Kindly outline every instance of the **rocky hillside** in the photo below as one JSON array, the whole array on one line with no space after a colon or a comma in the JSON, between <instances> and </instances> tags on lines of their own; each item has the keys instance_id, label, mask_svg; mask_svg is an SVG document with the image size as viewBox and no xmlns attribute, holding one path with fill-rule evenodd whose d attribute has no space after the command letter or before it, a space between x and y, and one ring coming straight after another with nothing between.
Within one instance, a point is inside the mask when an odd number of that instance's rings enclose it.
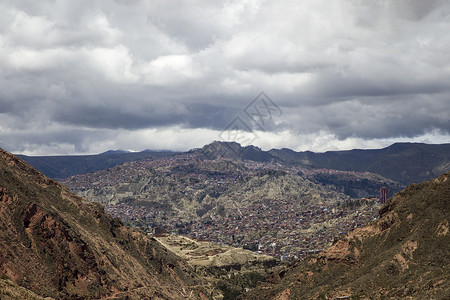
<instances>
[{"instance_id":1,"label":"rocky hillside","mask_svg":"<svg viewBox=\"0 0 450 300\"><path fill-rule=\"evenodd\" d=\"M273 274L267 282L243 296L242 299L336 299L340 297L348 299L449 299L450 293L450 253L449 214L450 208L450 173L446 173L426 183L412 185L398 194L380 210L380 219L373 224L351 231L324 252L291 266L289 270Z\"/></svg>"},{"instance_id":2,"label":"rocky hillside","mask_svg":"<svg viewBox=\"0 0 450 300\"><path fill-rule=\"evenodd\" d=\"M56 299L116 298L141 299L184 299L188 297L202 299L206 299L208 286L194 274L190 266L168 251L161 244L138 231L123 226L121 222L106 215L100 205L91 203L71 193L67 188L48 178L11 154L0 149L0 278L2 278L0 292L16 289L10 281L41 296L49 296ZM26 294L26 289L17 291Z\"/></svg>"},{"instance_id":3,"label":"rocky hillside","mask_svg":"<svg viewBox=\"0 0 450 300\"><path fill-rule=\"evenodd\" d=\"M292 174L282 171L262 169L253 170L248 168L241 162L226 159L210 160L201 160L195 155L180 155L167 160L131 162L110 169L89 174L74 176L62 181L73 191L91 201L101 203L105 205L122 203L126 203L133 206L150 206L166 212L167 217L174 219L182 218L185 222L198 217L222 214L235 216L239 214L239 210L244 208L255 202L272 201L276 199L294 200L305 206L321 203L334 203L351 198L325 185L315 183L296 174ZM161 216L156 216L158 222Z\"/></svg>"},{"instance_id":4,"label":"rocky hillside","mask_svg":"<svg viewBox=\"0 0 450 300\"><path fill-rule=\"evenodd\" d=\"M53 300L53 298L47 297L45 298L37 295L29 290L26 289L15 284L10 280L6 279L1 279L0 277L0 299L5 300L20 300L24 299L31 300Z\"/></svg>"}]
</instances>

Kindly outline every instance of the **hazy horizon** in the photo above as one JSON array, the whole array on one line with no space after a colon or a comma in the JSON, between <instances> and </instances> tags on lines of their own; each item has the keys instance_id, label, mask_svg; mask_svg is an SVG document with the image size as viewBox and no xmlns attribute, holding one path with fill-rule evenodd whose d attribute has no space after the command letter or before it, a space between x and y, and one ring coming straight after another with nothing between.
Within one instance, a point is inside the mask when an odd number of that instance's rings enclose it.
<instances>
[{"instance_id":1,"label":"hazy horizon","mask_svg":"<svg viewBox=\"0 0 450 300\"><path fill-rule=\"evenodd\" d=\"M138 153L146 151L163 152L185 153L196 149L200 149L204 146L212 143L216 141L211 141L211 142L201 146L187 149L187 150L160 149L150 149L148 148L135 150L125 149L109 149L105 151L96 153L78 153L70 154L72 153L64 154L45 154L37 155L22 153L13 153L17 155L36 156L73 156L94 155L105 154L103 153L117 151L129 153ZM322 153L330 151L339 151L362 150L374 150L383 149L391 146L397 143L405 143L435 145L439 145L450 144L450 143L432 143L412 141L405 141L401 142L395 142L382 147L376 148L361 148L341 149L335 150L313 151L308 149L304 150L298 150L292 149L297 152L309 151L317 153ZM275 148L269 148L265 149L260 147L258 147L264 151L267 151L276 149L291 149L289 148L285 147ZM241 145L243 147L250 145ZM218 141L221 142L229 142L227 141ZM255 144L250 146L256 146Z\"/></svg>"}]
</instances>

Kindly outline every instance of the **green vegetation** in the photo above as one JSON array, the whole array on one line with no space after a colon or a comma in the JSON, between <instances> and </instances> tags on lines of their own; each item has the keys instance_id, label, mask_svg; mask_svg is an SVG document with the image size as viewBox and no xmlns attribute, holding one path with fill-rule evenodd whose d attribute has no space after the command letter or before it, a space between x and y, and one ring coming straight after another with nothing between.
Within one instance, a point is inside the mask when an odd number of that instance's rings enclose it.
<instances>
[{"instance_id":1,"label":"green vegetation","mask_svg":"<svg viewBox=\"0 0 450 300\"><path fill-rule=\"evenodd\" d=\"M265 276L259 273L255 272L246 273L237 275L231 274L231 276L225 280L221 280L217 283L217 287L222 291L224 297L223 300L227 299L231 300L236 298L247 291L257 286L257 284L265 280Z\"/></svg>"}]
</instances>

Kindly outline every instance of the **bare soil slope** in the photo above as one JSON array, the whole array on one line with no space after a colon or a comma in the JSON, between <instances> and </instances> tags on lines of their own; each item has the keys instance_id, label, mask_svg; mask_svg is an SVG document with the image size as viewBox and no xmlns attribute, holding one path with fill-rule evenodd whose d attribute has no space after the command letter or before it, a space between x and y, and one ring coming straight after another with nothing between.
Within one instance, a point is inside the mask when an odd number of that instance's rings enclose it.
<instances>
[{"instance_id":1,"label":"bare soil slope","mask_svg":"<svg viewBox=\"0 0 450 300\"><path fill-rule=\"evenodd\" d=\"M43 175L13 155L0 149L0 275L42 296L50 296L57 299L110 299L127 296L132 299L183 299L188 296L197 299L206 298L204 282L195 275L190 266L168 251L156 241L137 231L124 226L121 222L106 215L100 205L91 203L71 193L67 188Z\"/></svg>"}]
</instances>

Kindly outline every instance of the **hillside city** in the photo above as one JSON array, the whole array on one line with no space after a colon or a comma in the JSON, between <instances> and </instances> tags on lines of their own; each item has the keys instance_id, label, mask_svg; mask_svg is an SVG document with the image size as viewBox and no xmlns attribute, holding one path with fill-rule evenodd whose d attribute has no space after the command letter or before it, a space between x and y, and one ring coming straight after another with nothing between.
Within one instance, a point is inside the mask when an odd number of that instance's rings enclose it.
<instances>
[{"instance_id":1,"label":"hillside city","mask_svg":"<svg viewBox=\"0 0 450 300\"><path fill-rule=\"evenodd\" d=\"M246 206L235 206L233 214L225 213L220 205L214 212L210 204L203 204L194 217L178 216L164 204L152 205L144 201L151 200L129 188L150 174L166 178L163 184L176 185L170 193L172 198L189 197L201 202L205 195L198 197L198 192L204 190L211 194L219 195L224 192L237 181L256 175L301 174L305 177L317 175L336 175L342 178L364 176L356 172L321 169L311 170L299 167L287 167L279 164L248 161L237 163L226 159L208 160L201 160L197 154L183 154L152 160L134 161L114 168L106 172L98 172L69 178L65 182L74 192L96 191L100 194L114 186L119 187L114 197L121 195L123 201L105 202L107 213L122 220L127 224L138 227L150 234L165 233L183 235L200 240L240 247L285 260L302 259L307 255L320 252L331 244L342 235L353 228L365 225L377 219L380 206L376 198L343 198L338 201L322 201L305 207L298 199L281 197L263 201L255 201ZM136 199L141 200L138 204L123 200ZM129 183L124 184L125 175ZM140 192L149 187L140 188ZM323 197L330 197L323 192Z\"/></svg>"},{"instance_id":2,"label":"hillside city","mask_svg":"<svg viewBox=\"0 0 450 300\"><path fill-rule=\"evenodd\" d=\"M177 235L185 235L191 238L239 247L275 257L282 260L301 259L308 255L320 252L330 245L342 235L354 228L363 226L377 219L379 206L374 199L366 199L364 204L358 208L333 206L311 206L308 210L299 212L295 204L281 199L274 201L271 205L259 204L252 205L245 209L241 209L242 216L232 217L226 217L218 215L212 216L208 219L202 219L197 221L185 222L181 220L167 220L167 222L155 223L151 222L158 216L165 216L165 211L144 207L130 206L126 204L110 205L106 207L106 211L112 216L121 218L124 222L142 228L147 232L156 234L167 233ZM349 201L350 205L354 202Z\"/></svg>"}]
</instances>

